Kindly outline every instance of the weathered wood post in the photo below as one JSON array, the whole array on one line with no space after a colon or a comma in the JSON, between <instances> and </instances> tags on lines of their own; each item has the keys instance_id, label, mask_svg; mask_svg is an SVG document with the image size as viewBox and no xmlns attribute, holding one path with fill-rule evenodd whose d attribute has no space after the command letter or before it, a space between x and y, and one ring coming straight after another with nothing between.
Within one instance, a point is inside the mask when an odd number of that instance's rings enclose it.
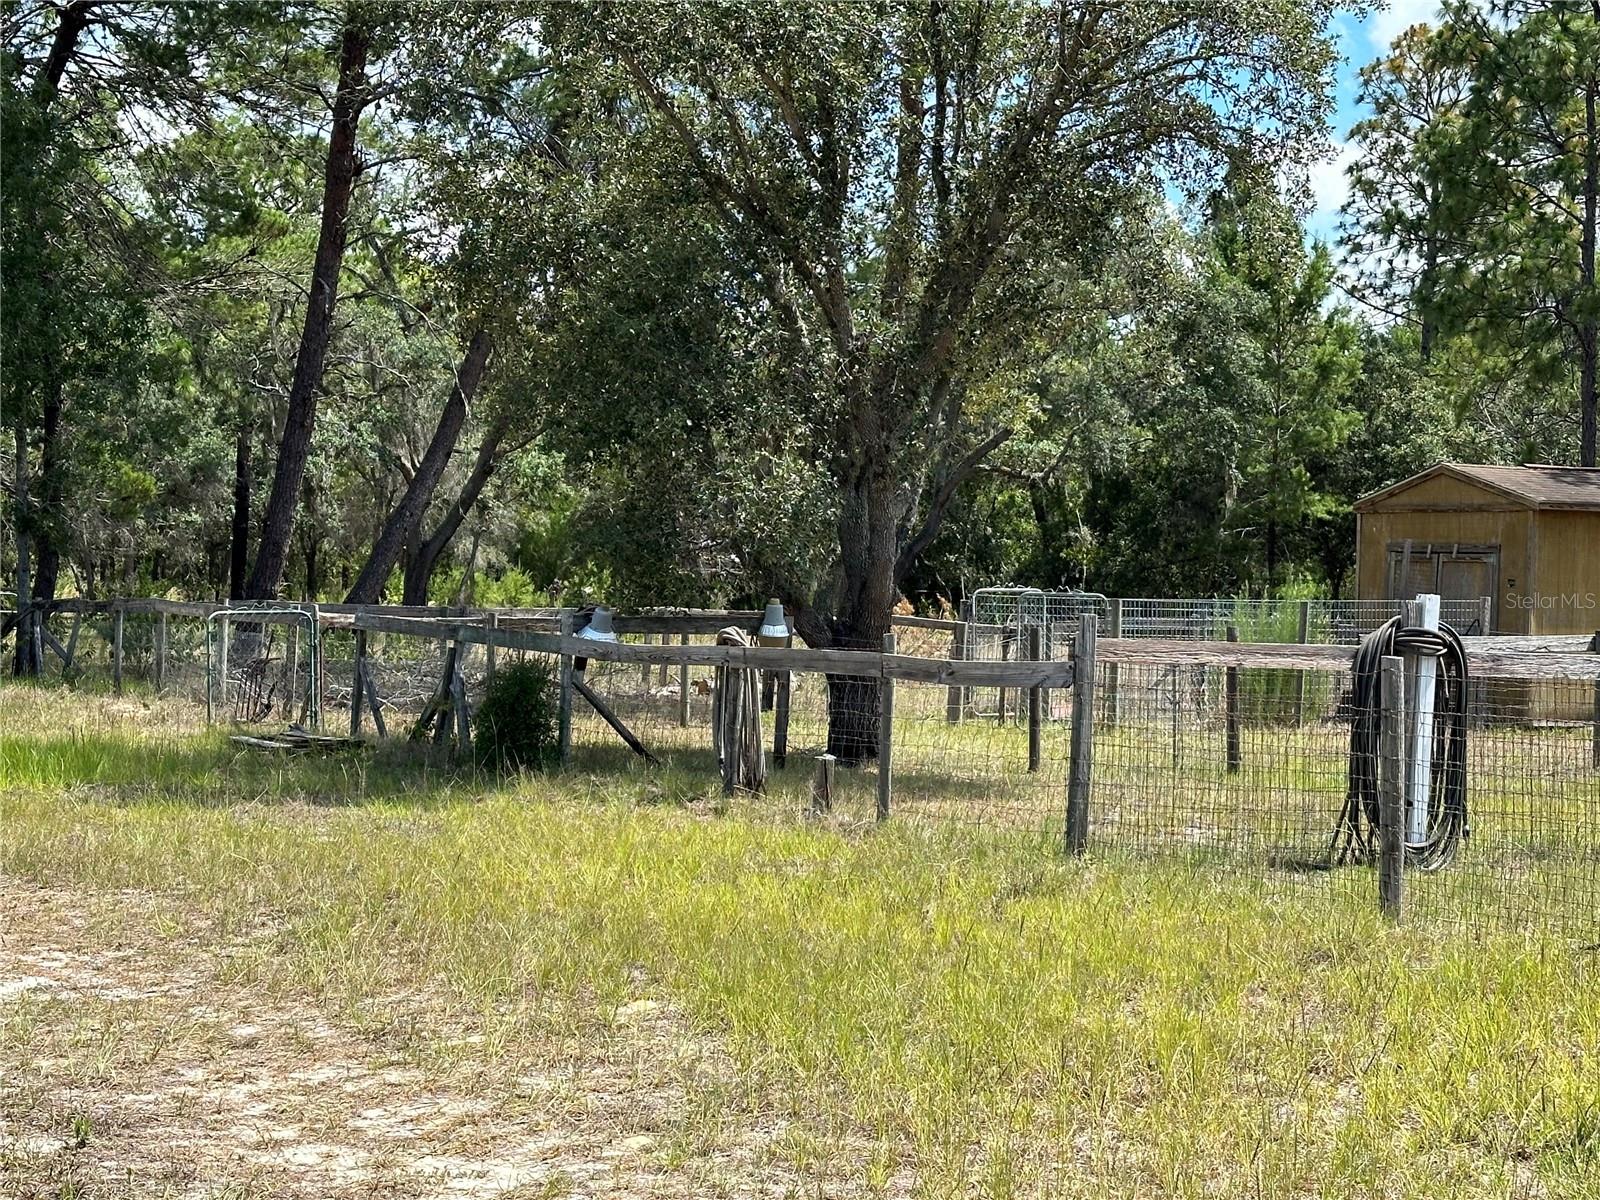
<instances>
[{"instance_id":1,"label":"weathered wood post","mask_svg":"<svg viewBox=\"0 0 1600 1200\"><path fill-rule=\"evenodd\" d=\"M946 713L947 723L956 724L961 721L963 706L963 690L960 685L954 684L947 688ZM964 661L966 654L966 622L957 621L953 630L949 655L952 661Z\"/></svg>"},{"instance_id":2,"label":"weathered wood post","mask_svg":"<svg viewBox=\"0 0 1600 1200\"><path fill-rule=\"evenodd\" d=\"M1478 622L1480 635L1487 636L1492 635L1493 599L1490 595L1479 598L1479 611Z\"/></svg>"},{"instance_id":3,"label":"weathered wood post","mask_svg":"<svg viewBox=\"0 0 1600 1200\"><path fill-rule=\"evenodd\" d=\"M1065 829L1065 847L1069 854L1082 854L1087 846L1092 778L1097 618L1090 613L1080 618L1073 653L1073 701L1067 807Z\"/></svg>"},{"instance_id":4,"label":"weathered wood post","mask_svg":"<svg viewBox=\"0 0 1600 1200\"><path fill-rule=\"evenodd\" d=\"M649 692L651 683L651 665L647 660L641 662L641 690L647 697ZM641 640L646 647L652 643L652 634L644 633Z\"/></svg>"},{"instance_id":5,"label":"weathered wood post","mask_svg":"<svg viewBox=\"0 0 1600 1200\"><path fill-rule=\"evenodd\" d=\"M774 742L773 761L776 769L786 768L787 744L791 705L792 671L786 668L777 673L774 720ZM784 649L792 648L792 635L785 638Z\"/></svg>"},{"instance_id":6,"label":"weathered wood post","mask_svg":"<svg viewBox=\"0 0 1600 1200\"><path fill-rule=\"evenodd\" d=\"M1241 710L1239 668L1235 665L1230 665L1226 668L1225 681L1226 723L1226 767L1228 774L1238 773L1241 767ZM1229 624L1226 630L1226 641L1236 644L1239 640L1239 627Z\"/></svg>"},{"instance_id":7,"label":"weathered wood post","mask_svg":"<svg viewBox=\"0 0 1600 1200\"><path fill-rule=\"evenodd\" d=\"M497 648L496 641L499 624L499 612L492 611L488 613L486 624L489 638L486 644L486 668L487 678L492 680L496 674L497 666Z\"/></svg>"},{"instance_id":8,"label":"weathered wood post","mask_svg":"<svg viewBox=\"0 0 1600 1200\"><path fill-rule=\"evenodd\" d=\"M114 692L120 694L123 689L123 668L125 611L122 602L118 601L113 605L112 628L112 679Z\"/></svg>"},{"instance_id":9,"label":"weathered wood post","mask_svg":"<svg viewBox=\"0 0 1600 1200\"><path fill-rule=\"evenodd\" d=\"M1007 719L1007 709L1008 693L1006 687L1002 686L997 689L998 700L997 705L997 724L1003 726ZM1011 643L1010 630L1006 630L1001 634L1000 643L1001 662L1009 662L1011 655Z\"/></svg>"},{"instance_id":10,"label":"weathered wood post","mask_svg":"<svg viewBox=\"0 0 1600 1200\"><path fill-rule=\"evenodd\" d=\"M1042 746L1043 688L1036 684L1029 688L1028 699L1028 772L1036 772L1040 769ZM1042 661L1042 630L1036 625L1029 628L1029 658L1036 663Z\"/></svg>"},{"instance_id":11,"label":"weathered wood post","mask_svg":"<svg viewBox=\"0 0 1600 1200\"><path fill-rule=\"evenodd\" d=\"M1298 671L1295 675L1294 698L1294 720L1297 725L1303 724L1305 700L1306 672ZM1299 604L1298 625L1298 642L1302 645L1308 644L1310 635L1311 600L1301 600Z\"/></svg>"},{"instance_id":12,"label":"weathered wood post","mask_svg":"<svg viewBox=\"0 0 1600 1200\"><path fill-rule=\"evenodd\" d=\"M350 737L360 737L362 723L362 714L365 695L365 662L367 650L367 631L358 627L354 633L354 657L350 725Z\"/></svg>"},{"instance_id":13,"label":"weathered wood post","mask_svg":"<svg viewBox=\"0 0 1600 1200\"><path fill-rule=\"evenodd\" d=\"M882 822L889 816L891 803L894 696L894 679L889 675L886 661L880 665L879 689L879 715L877 779L877 819ZM882 649L884 655L893 655L896 651L896 636L892 631L884 635Z\"/></svg>"},{"instance_id":14,"label":"weathered wood post","mask_svg":"<svg viewBox=\"0 0 1600 1200\"><path fill-rule=\"evenodd\" d=\"M163 693L166 685L169 629L167 612L161 611L156 616L154 667L154 685L158 694Z\"/></svg>"},{"instance_id":15,"label":"weathered wood post","mask_svg":"<svg viewBox=\"0 0 1600 1200\"><path fill-rule=\"evenodd\" d=\"M1105 722L1114 727L1120 721L1120 664L1114 662L1106 664L1106 687L1104 700ZM1123 599L1117 598L1111 600L1108 618L1108 637L1119 640L1122 635Z\"/></svg>"},{"instance_id":16,"label":"weathered wood post","mask_svg":"<svg viewBox=\"0 0 1600 1200\"><path fill-rule=\"evenodd\" d=\"M565 611L560 615L559 630L562 643L558 659L558 744L560 765L564 768L570 765L572 755L573 661L572 655L568 653L567 640L572 636L574 621L571 611Z\"/></svg>"},{"instance_id":17,"label":"weathered wood post","mask_svg":"<svg viewBox=\"0 0 1600 1200\"><path fill-rule=\"evenodd\" d=\"M816 758L811 790L810 810L813 815L821 815L830 811L832 807L832 795L836 758L833 754L824 753Z\"/></svg>"},{"instance_id":18,"label":"weathered wood post","mask_svg":"<svg viewBox=\"0 0 1600 1200\"><path fill-rule=\"evenodd\" d=\"M1404 660L1399 656L1384 656L1380 665L1380 760L1378 765L1379 799L1379 905L1384 916L1395 923L1401 919L1403 900L1404 827L1405 685Z\"/></svg>"},{"instance_id":19,"label":"weathered wood post","mask_svg":"<svg viewBox=\"0 0 1600 1200\"><path fill-rule=\"evenodd\" d=\"M686 658L680 663L679 671L678 723L680 727L687 728L690 720L690 667ZM686 632L680 635L680 645L686 647L690 644L690 635Z\"/></svg>"}]
</instances>

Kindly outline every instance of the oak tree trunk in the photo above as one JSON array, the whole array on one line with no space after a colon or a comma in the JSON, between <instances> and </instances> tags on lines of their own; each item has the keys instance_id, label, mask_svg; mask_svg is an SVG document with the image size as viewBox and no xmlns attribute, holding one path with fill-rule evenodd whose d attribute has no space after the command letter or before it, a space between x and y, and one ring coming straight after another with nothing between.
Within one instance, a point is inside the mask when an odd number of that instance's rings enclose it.
<instances>
[{"instance_id":1,"label":"oak tree trunk","mask_svg":"<svg viewBox=\"0 0 1600 1200\"><path fill-rule=\"evenodd\" d=\"M449 507L432 534L418 546L405 572L402 604L407 605L426 605L429 586L438 561L456 534L465 516L475 506L497 463L499 446L507 431L504 419L497 419L486 433L481 443L472 469L459 495Z\"/></svg>"},{"instance_id":2,"label":"oak tree trunk","mask_svg":"<svg viewBox=\"0 0 1600 1200\"><path fill-rule=\"evenodd\" d=\"M481 328L473 335L432 438L401 499L390 514L353 586L345 598L347 604L371 604L377 602L409 535L424 514L446 466L457 445L467 412L485 369L492 347L492 338Z\"/></svg>"},{"instance_id":3,"label":"oak tree trunk","mask_svg":"<svg viewBox=\"0 0 1600 1200\"><path fill-rule=\"evenodd\" d=\"M340 274L345 248L349 207L358 167L357 134L359 119L368 99L365 71L370 35L367 29L353 22L346 25L342 33L339 72L325 172L321 220L304 325L289 393L288 407L271 488L263 516L260 542L245 591L248 598L261 599L274 597L282 579L314 425L316 401L332 330Z\"/></svg>"}]
</instances>

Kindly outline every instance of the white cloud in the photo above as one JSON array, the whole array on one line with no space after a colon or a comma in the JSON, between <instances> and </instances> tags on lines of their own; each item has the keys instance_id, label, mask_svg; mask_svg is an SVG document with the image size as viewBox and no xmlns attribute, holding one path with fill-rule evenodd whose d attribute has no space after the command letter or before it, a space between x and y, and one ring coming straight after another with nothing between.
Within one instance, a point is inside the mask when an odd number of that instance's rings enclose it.
<instances>
[{"instance_id":1,"label":"white cloud","mask_svg":"<svg viewBox=\"0 0 1600 1200\"><path fill-rule=\"evenodd\" d=\"M1413 25L1420 23L1437 24L1440 5L1438 0L1391 0L1371 16L1367 26L1368 37L1376 53L1386 53L1395 38Z\"/></svg>"}]
</instances>

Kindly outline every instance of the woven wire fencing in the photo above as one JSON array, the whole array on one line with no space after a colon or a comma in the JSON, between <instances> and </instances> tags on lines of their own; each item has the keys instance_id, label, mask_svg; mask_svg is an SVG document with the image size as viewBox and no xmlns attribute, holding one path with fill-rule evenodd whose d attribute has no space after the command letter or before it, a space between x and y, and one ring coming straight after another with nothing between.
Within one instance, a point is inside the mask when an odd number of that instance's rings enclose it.
<instances>
[{"instance_id":1,"label":"woven wire fencing","mask_svg":"<svg viewBox=\"0 0 1600 1200\"><path fill-rule=\"evenodd\" d=\"M1157 663L1108 654L1094 667L1093 772L1087 847L1091 857L1231 872L1273 895L1324 896L1355 904L1376 904L1374 865L1334 853L1349 781L1352 704L1348 671L1222 666L1199 652ZM813 811L819 758L834 757L823 820L846 830L888 821L963 829L1061 852L1077 694L1073 687L979 687L898 679L885 689L882 675L798 670L761 671L762 731L769 766L764 798L747 803L792 817ZM1469 831L1446 867L1406 873L1406 910L1411 917L1471 931L1524 930L1592 943L1600 939L1600 703L1595 679L1523 678L1476 673L1469 692L1466 786ZM351 622L325 621L312 648L308 625L239 620L230 640L224 704L215 690L220 668L215 621L129 611L117 632L112 614L56 615L51 633L74 654L69 676L77 685L152 692L204 706L209 675L219 724L273 728L301 720L313 677L325 732L348 732L355 689L358 635ZM570 771L658 781L680 798L714 795L719 777L710 721L718 668L704 663L616 661L599 647L574 675L592 697L573 695ZM454 641L450 628L484 623L478 618L405 633L367 631L363 658L388 739L404 739L457 672L469 710L476 710L495 662L537 657L555 667L556 654ZM961 630L947 622L898 627L898 654L961 662ZM623 634L623 644L673 650L710 647L716 638L698 634ZM120 673L110 651L121 640Z\"/></svg>"}]
</instances>

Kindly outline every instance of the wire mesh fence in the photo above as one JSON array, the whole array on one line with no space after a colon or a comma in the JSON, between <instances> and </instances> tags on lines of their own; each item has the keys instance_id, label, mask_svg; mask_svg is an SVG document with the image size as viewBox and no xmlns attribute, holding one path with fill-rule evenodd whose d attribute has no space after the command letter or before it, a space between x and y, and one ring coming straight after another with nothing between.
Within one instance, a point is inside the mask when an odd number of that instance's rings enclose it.
<instances>
[{"instance_id":1,"label":"wire mesh fence","mask_svg":"<svg viewBox=\"0 0 1600 1200\"><path fill-rule=\"evenodd\" d=\"M1350 787L1354 702L1349 669L1229 665L1208 649L1157 662L1128 639L1094 665L1090 690L1053 675L1053 686L1028 685L1017 672L1045 646L1043 631L1024 628L1006 687L969 682L989 675L895 677L882 665L869 670L797 666L757 670L768 807L853 829L883 820L960 828L1060 852L1066 833L1075 726L1092 717L1092 783L1086 816L1089 854L1231 872L1275 895L1315 893L1377 902L1373 856L1342 852L1338 837ZM1537 670L1475 673L1468 696L1465 786L1469 829L1446 866L1405 872L1407 917L1460 929L1529 931L1592 943L1600 939L1600 662L1588 677L1546 678ZM477 711L493 670L524 658L557 664L562 643L546 632L540 650L462 640L462 630L483 630L484 616L418 624L415 633L358 628L354 620L231 622L225 657L216 621L132 611L56 615L51 631L74 665L54 670L79 686L149 690L202 705L210 698L220 723L267 727L306 719L305 693L314 688L325 730L348 732L364 664L367 713L376 707L390 739L408 738L457 675L466 711ZM622 634L619 650L601 645L573 655L569 769L594 775L645 775L713 796L720 773L712 720L718 668L711 663L714 634ZM896 654L935 663L964 663L961 628L929 621L897 629ZM1071 645L1059 641L1053 669L1073 659ZM649 649L659 661L627 661L621 655ZM455 733L435 723L429 741Z\"/></svg>"}]
</instances>

